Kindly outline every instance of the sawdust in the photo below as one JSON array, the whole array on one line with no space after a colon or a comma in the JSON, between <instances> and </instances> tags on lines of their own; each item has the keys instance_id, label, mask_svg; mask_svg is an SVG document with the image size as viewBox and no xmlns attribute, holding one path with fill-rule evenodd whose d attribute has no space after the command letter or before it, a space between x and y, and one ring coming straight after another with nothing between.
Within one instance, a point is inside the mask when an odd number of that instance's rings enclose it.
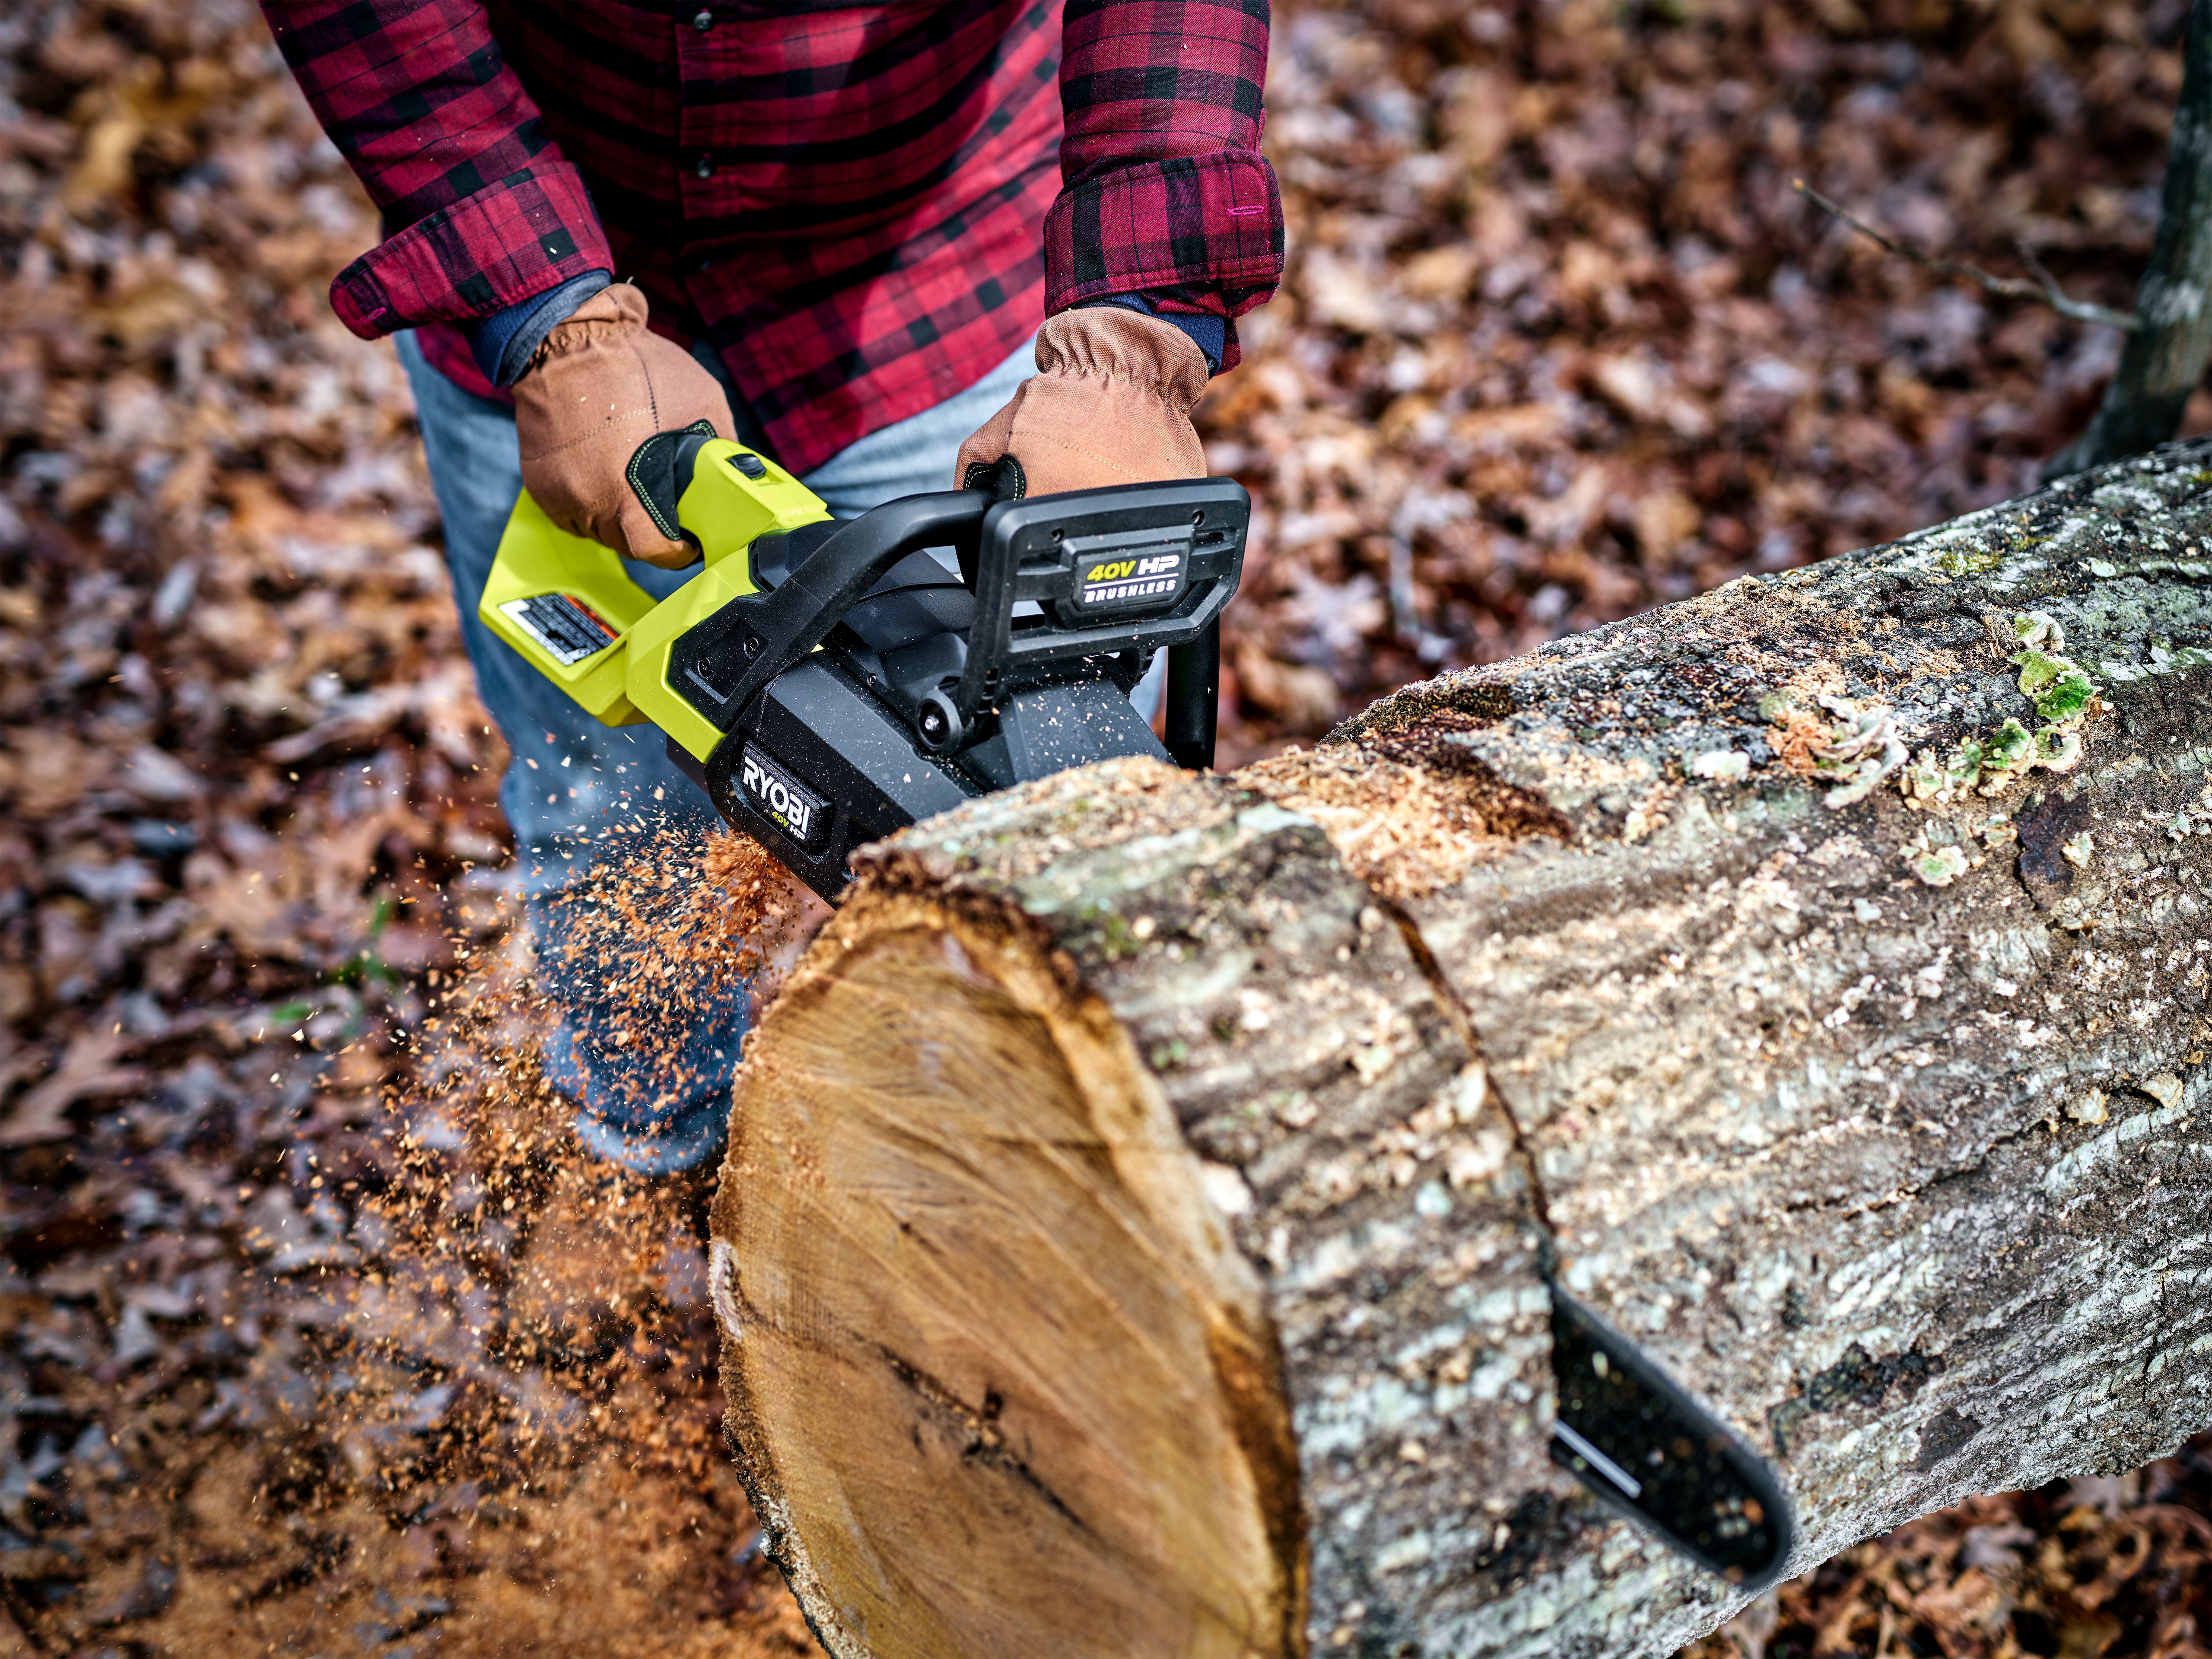
<instances>
[{"instance_id":1,"label":"sawdust","mask_svg":"<svg viewBox=\"0 0 2212 1659\"><path fill-rule=\"evenodd\" d=\"M721 1444L717 1334L708 1303L701 1180L642 1181L590 1160L575 1142L572 1108L541 1076L538 1046L554 1020L523 940L513 936L440 985L370 1133L389 1159L380 1176L307 1154L264 1188L240 1188L246 1270L202 1308L156 1304L240 1363L210 1367L183 1346L149 1370L55 1373L56 1409L118 1426L113 1445L32 1487L24 1538L1 1533L10 1612L36 1652L69 1652L95 1638L183 1654L333 1651L333 1641L377 1653L770 1656L812 1650L802 1619L759 1550L759 1532ZM617 997L644 1074L665 1069L689 1021L720 997L763 997L820 911L756 845L731 835L701 842L642 830L579 883L575 924L560 947Z\"/></svg>"},{"instance_id":2,"label":"sawdust","mask_svg":"<svg viewBox=\"0 0 2212 1659\"><path fill-rule=\"evenodd\" d=\"M611 1005L611 1042L630 1060L618 1078L601 1081L626 1099L681 1100L705 1085L680 1050L692 1028L738 998L757 1004L763 970L793 953L829 911L748 836L722 833L698 845L647 831L641 823L629 832L643 843L637 856L599 860L564 891L559 940L549 945L571 975L578 970Z\"/></svg>"},{"instance_id":3,"label":"sawdust","mask_svg":"<svg viewBox=\"0 0 2212 1659\"><path fill-rule=\"evenodd\" d=\"M1388 738L1377 745L1336 742L1310 751L1295 750L1248 766L1234 775L1237 781L1317 821L1352 872L1377 894L1394 902L1414 898L1459 881L1479 863L1497 856L1524 835L1567 833L1557 813L1534 797L1502 783L1470 760L1432 742L1420 750L1394 754Z\"/></svg>"},{"instance_id":4,"label":"sawdust","mask_svg":"<svg viewBox=\"0 0 2212 1659\"><path fill-rule=\"evenodd\" d=\"M705 1512L690 1477L632 1471L611 1451L554 1477L529 1494L471 1495L405 1514L358 1497L292 1515L272 1515L262 1499L264 1462L253 1452L227 1446L191 1475L185 1499L197 1512L188 1534L178 1528L173 1600L159 1620L110 1626L122 1638L181 1655L356 1650L393 1656L434 1651L448 1659L547 1654L768 1657L816 1651L794 1605L749 1556L748 1513L726 1474L715 1480L716 1504ZM86 1586L88 1602L116 1602L139 1589L147 1571L129 1562Z\"/></svg>"},{"instance_id":5,"label":"sawdust","mask_svg":"<svg viewBox=\"0 0 2212 1659\"><path fill-rule=\"evenodd\" d=\"M1773 719L1767 735L1778 764L1796 776L1809 779L1818 775L1820 761L1832 738L1829 724L1803 709L1791 708L1782 710Z\"/></svg>"}]
</instances>

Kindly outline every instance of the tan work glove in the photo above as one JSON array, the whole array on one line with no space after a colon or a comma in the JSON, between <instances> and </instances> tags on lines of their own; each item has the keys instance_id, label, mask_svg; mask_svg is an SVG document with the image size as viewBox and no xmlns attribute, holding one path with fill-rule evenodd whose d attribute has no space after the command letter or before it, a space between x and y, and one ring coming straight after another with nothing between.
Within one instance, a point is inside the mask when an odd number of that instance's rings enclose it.
<instances>
[{"instance_id":1,"label":"tan work glove","mask_svg":"<svg viewBox=\"0 0 2212 1659\"><path fill-rule=\"evenodd\" d=\"M1205 454L1189 417L1209 379L1204 353L1175 325L1126 309L1103 307L1061 313L1048 319L1036 337L1036 359L1039 374L1019 386L1011 400L963 444L955 466L956 488L991 482L994 465L1008 457L1017 473L1012 495L1032 496L1082 489L1206 476Z\"/></svg>"},{"instance_id":2,"label":"tan work glove","mask_svg":"<svg viewBox=\"0 0 2212 1659\"><path fill-rule=\"evenodd\" d=\"M647 514L624 471L639 445L656 433L683 428L703 418L721 438L734 438L734 424L725 392L713 374L677 343L647 331L647 301L636 287L619 283L603 289L552 329L514 387L523 486L556 525L630 557L665 568L682 568L697 557L696 550L665 534Z\"/></svg>"}]
</instances>

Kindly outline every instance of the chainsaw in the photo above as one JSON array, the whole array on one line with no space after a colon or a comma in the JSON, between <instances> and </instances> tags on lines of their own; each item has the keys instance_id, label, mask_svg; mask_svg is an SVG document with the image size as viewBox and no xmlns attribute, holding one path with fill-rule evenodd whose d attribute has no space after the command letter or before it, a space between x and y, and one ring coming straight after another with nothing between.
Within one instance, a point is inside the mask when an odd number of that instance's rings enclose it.
<instances>
[{"instance_id":1,"label":"chainsaw","mask_svg":"<svg viewBox=\"0 0 2212 1659\"><path fill-rule=\"evenodd\" d=\"M774 460L708 431L704 425L647 439L626 470L641 502L663 532L698 549L699 574L658 602L630 579L620 555L561 528L524 492L506 528L478 607L481 620L587 712L610 726L650 722L663 732L672 760L708 793L718 811L826 898L848 884L852 849L984 793L1110 757L1144 755L1200 769L1213 759L1221 612L1237 587L1251 507L1243 486L1224 478L1143 483L1006 501L979 488L905 496L845 521ZM1161 651L1166 652L1164 742L1129 703L1129 694Z\"/></svg>"},{"instance_id":2,"label":"chainsaw","mask_svg":"<svg viewBox=\"0 0 2212 1659\"><path fill-rule=\"evenodd\" d=\"M671 597L657 602L630 580L619 555L555 526L526 492L515 505L478 608L483 621L588 712L609 726L651 721L665 732L669 753L732 825L753 836L826 899L848 885L852 849L981 794L1109 757L1145 755L1201 768L1212 762L1222 611L1237 587L1249 520L1248 493L1230 479L1155 483L1006 501L982 489L908 495L841 523L805 486L768 459L702 427L647 439L627 469L639 499L663 532L697 547L702 568ZM1637 1347L1553 1285L1553 1366L1559 1395L1551 1454L1605 1501L1745 1590L1761 1589L1781 1571L1795 1537L1787 1501L1770 1468ZM1136 713L1127 696L1159 651L1167 653L1164 743Z\"/></svg>"}]
</instances>

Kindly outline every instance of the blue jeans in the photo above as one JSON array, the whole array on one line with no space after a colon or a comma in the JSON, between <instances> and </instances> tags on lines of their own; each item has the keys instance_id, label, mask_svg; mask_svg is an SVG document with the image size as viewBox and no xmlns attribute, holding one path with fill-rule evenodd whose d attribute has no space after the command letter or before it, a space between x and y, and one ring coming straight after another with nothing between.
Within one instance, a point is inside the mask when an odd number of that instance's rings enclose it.
<instances>
[{"instance_id":1,"label":"blue jeans","mask_svg":"<svg viewBox=\"0 0 2212 1659\"><path fill-rule=\"evenodd\" d=\"M547 1078L578 1106L578 1133L593 1153L645 1173L692 1167L716 1153L726 1133L731 1083L746 1020L742 1002L689 1025L667 1053L643 1053L616 1043L623 1022L593 986L598 975L564 965L559 951L570 886L610 848L639 842L611 834L613 820L641 818L675 836L701 840L720 822L707 797L669 761L658 727L600 726L482 623L476 609L521 482L513 411L457 387L426 363L410 334L397 343L416 405L465 643L483 700L514 754L499 798L518 842L517 873L538 953L539 985L564 1014L543 1048ZM839 517L854 516L890 498L951 487L957 449L1033 371L1033 348L1026 344L974 386L929 410L862 438L803 478ZM665 598L692 575L635 563L629 574L652 595Z\"/></svg>"}]
</instances>

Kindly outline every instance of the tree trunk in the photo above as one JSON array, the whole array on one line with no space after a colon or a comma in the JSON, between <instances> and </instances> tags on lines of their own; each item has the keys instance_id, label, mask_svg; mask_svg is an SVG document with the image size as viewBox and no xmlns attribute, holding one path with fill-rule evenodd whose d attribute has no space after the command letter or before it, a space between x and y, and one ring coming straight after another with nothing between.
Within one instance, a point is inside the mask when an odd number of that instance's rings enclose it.
<instances>
[{"instance_id":1,"label":"tree trunk","mask_svg":"<svg viewBox=\"0 0 2212 1659\"><path fill-rule=\"evenodd\" d=\"M2193 0L2185 36L2183 83L2170 137L2168 161L2151 259L2139 284L2136 310L2142 325L2127 336L2121 360L2087 429L2047 465L2044 476L2050 482L2151 448L2172 438L2212 355L2212 0Z\"/></svg>"},{"instance_id":2,"label":"tree trunk","mask_svg":"<svg viewBox=\"0 0 2212 1659\"><path fill-rule=\"evenodd\" d=\"M1120 763L985 799L887 842L750 1042L710 1251L733 1446L774 1553L836 1656L1664 1655L1730 1613L1743 1595L1613 1518L1553 1462L1550 1270L1775 1463L1798 1515L1793 1569L1963 1495L2142 1463L2212 1421L2212 1176L2202 1131L2212 838L2212 445L2190 444L1813 569L1754 580L1394 696L1317 747L1217 778Z\"/></svg>"}]
</instances>

